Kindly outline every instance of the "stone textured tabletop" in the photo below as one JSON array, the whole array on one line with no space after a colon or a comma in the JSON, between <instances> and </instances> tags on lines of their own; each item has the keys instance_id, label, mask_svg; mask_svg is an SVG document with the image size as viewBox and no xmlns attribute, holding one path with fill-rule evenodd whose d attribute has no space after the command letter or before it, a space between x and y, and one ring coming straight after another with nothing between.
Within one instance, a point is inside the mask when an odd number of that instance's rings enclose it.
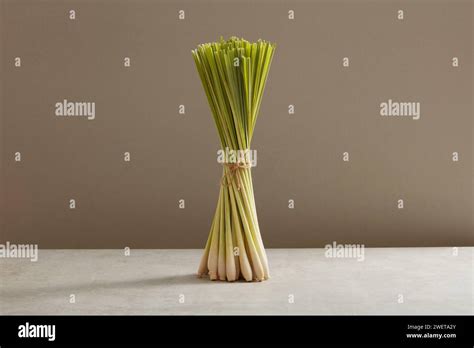
<instances>
[{"instance_id":1,"label":"stone textured tabletop","mask_svg":"<svg viewBox=\"0 0 474 348\"><path fill-rule=\"evenodd\" d=\"M123 250L40 250L38 262L8 258L0 259L0 314L237 314L473 314L473 260L474 248L366 248L363 261L352 258L327 258L324 249L269 249L268 254L271 270L271 279L261 283L235 283L215 282L197 278L195 274L202 250L131 250L130 256L125 256Z\"/></svg>"}]
</instances>

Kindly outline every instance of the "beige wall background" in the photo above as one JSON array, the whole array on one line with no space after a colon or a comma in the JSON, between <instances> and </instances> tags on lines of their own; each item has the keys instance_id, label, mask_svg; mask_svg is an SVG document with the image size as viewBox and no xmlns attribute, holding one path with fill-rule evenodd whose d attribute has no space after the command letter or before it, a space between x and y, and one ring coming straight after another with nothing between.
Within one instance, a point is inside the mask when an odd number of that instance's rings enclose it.
<instances>
[{"instance_id":1,"label":"beige wall background","mask_svg":"<svg viewBox=\"0 0 474 348\"><path fill-rule=\"evenodd\" d=\"M203 248L217 199L221 169L216 160L218 138L190 51L198 44L233 35L273 41L278 44L252 146L258 151L258 166L253 170L256 198L262 234L267 247L321 247L328 243L363 243L367 246L415 246L474 245L473 224L473 104L473 2L467 1L145 1L1 1L1 176L1 242L38 243L40 248ZM421 102L421 120L380 117L379 103L389 100ZM55 117L54 104L63 100L96 102L96 119ZM123 67L124 57L131 57L131 68ZM350 58L350 67L342 67L343 56ZM124 151L131 153L131 162L123 162ZM404 10L405 20L397 20L397 10ZM459 57L459 67L452 68L452 57ZM69 199L76 199L76 210L69 209ZM404 199L404 210L397 209L397 199ZM68 19L70 9L76 10L76 20ZM178 105L185 105L186 115L178 114ZM178 20L178 10L185 10L185 20ZM288 10L295 10L295 20L288 20ZM21 67L14 67L14 57L21 57ZM452 152L459 152L459 162L452 162ZM348 151L351 161L343 162L342 153ZM295 115L288 115L289 104L295 105ZM21 152L22 162L15 162L15 152ZM185 209L178 209L179 199L185 199ZM295 200L295 209L288 209L288 200Z\"/></svg>"}]
</instances>

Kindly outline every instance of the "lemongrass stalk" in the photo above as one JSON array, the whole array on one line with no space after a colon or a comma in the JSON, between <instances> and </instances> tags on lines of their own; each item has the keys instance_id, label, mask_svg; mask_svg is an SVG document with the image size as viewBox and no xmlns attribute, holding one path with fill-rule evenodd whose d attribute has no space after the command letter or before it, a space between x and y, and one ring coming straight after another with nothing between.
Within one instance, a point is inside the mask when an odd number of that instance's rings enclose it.
<instances>
[{"instance_id":1,"label":"lemongrass stalk","mask_svg":"<svg viewBox=\"0 0 474 348\"><path fill-rule=\"evenodd\" d=\"M240 267L240 271L243 277L247 281L253 281L252 272L252 268L249 262L242 233L240 224L241 224L236 205L233 190L229 188L232 214L233 228L234 226L237 242L238 251L239 257Z\"/></svg>"},{"instance_id":2,"label":"lemongrass stalk","mask_svg":"<svg viewBox=\"0 0 474 348\"><path fill-rule=\"evenodd\" d=\"M220 280L226 280L226 257L225 228L224 205L224 191L221 187L220 194L221 194L220 209L219 237L218 258L218 276Z\"/></svg>"},{"instance_id":3,"label":"lemongrass stalk","mask_svg":"<svg viewBox=\"0 0 474 348\"><path fill-rule=\"evenodd\" d=\"M220 189L223 189L224 193L225 228L226 255L226 276L228 281L233 281L237 280L237 274L236 270L235 259L233 251L233 242L231 224L231 216L227 185Z\"/></svg>"},{"instance_id":4,"label":"lemongrass stalk","mask_svg":"<svg viewBox=\"0 0 474 348\"><path fill-rule=\"evenodd\" d=\"M235 182L233 182L230 191L234 193L235 201L237 204L238 211L245 235L248 246L248 250L250 258L252 263L252 267L255 273L254 278L260 281L264 279L264 272L263 267L254 242L253 239L252 234L248 220L246 216L245 208L243 206L241 195L239 191Z\"/></svg>"},{"instance_id":5,"label":"lemongrass stalk","mask_svg":"<svg viewBox=\"0 0 474 348\"><path fill-rule=\"evenodd\" d=\"M200 276L207 275L209 271L208 265L208 261L210 252L210 250L212 239L215 221L215 215L218 213L219 209L219 204L217 204L215 212L214 217L212 220L210 231L206 244L204 252L202 256L198 270L198 276Z\"/></svg>"},{"instance_id":6,"label":"lemongrass stalk","mask_svg":"<svg viewBox=\"0 0 474 348\"><path fill-rule=\"evenodd\" d=\"M207 240L204 252L202 256L198 270L198 276L200 277L208 274L208 265L209 253L212 237L212 233L210 233ZM211 227L211 231L213 230L214 222L214 218L212 221Z\"/></svg>"},{"instance_id":7,"label":"lemongrass stalk","mask_svg":"<svg viewBox=\"0 0 474 348\"><path fill-rule=\"evenodd\" d=\"M229 195L228 199L229 197L228 204L230 215L229 220L230 218L230 223L232 230L232 240L233 250L235 269L236 272L235 279L240 279L241 274L240 267L240 261L238 244L237 237L237 233L235 227L233 226L233 222L232 213L230 207L231 206L230 201L230 193L227 191Z\"/></svg>"},{"instance_id":8,"label":"lemongrass stalk","mask_svg":"<svg viewBox=\"0 0 474 348\"><path fill-rule=\"evenodd\" d=\"M262 239L260 233L256 212L255 203L253 197L253 192L250 197L250 188L248 184L246 185L242 185L241 192L242 190L242 197L245 204L242 205L249 219L248 220L253 242L254 242L261 263L263 268L264 274L264 279L269 279L269 271L268 262ZM248 179L246 182L245 174L248 170L249 173L251 170L247 169L240 172L236 174L241 175L239 179L244 182L248 183Z\"/></svg>"},{"instance_id":9,"label":"lemongrass stalk","mask_svg":"<svg viewBox=\"0 0 474 348\"><path fill-rule=\"evenodd\" d=\"M250 203L253 209L255 218L256 235L260 248L263 252L263 267L264 265L266 279L270 279L270 275L267 256L266 255L264 246L259 227L257 215L256 207L253 190L253 187L251 173L249 170L248 174L248 178L249 176L248 182L250 183L249 188L250 193L249 195L250 199Z\"/></svg>"},{"instance_id":10,"label":"lemongrass stalk","mask_svg":"<svg viewBox=\"0 0 474 348\"><path fill-rule=\"evenodd\" d=\"M208 263L209 275L211 280L216 280L218 276L218 241L219 237L220 217L220 211L217 209L214 220L213 228L211 232L212 236L211 244L209 254ZM221 201L221 195L219 195L218 203L218 207L220 207Z\"/></svg>"}]
</instances>

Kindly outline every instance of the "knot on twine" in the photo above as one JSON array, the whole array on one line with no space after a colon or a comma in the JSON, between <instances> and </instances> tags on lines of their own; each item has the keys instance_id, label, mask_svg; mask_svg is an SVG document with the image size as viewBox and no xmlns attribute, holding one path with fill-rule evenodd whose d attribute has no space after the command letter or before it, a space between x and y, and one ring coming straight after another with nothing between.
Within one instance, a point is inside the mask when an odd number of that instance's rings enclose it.
<instances>
[{"instance_id":1,"label":"knot on twine","mask_svg":"<svg viewBox=\"0 0 474 348\"><path fill-rule=\"evenodd\" d=\"M241 183L240 176L237 175L237 171L240 169L247 169L251 168L251 164L249 163L242 162L239 162L235 163L224 163L222 164L230 170L228 172L223 174L222 181L221 181L223 185L227 185L227 186L231 185L231 181L234 177L236 178L236 182L237 188L239 191L241 188Z\"/></svg>"}]
</instances>

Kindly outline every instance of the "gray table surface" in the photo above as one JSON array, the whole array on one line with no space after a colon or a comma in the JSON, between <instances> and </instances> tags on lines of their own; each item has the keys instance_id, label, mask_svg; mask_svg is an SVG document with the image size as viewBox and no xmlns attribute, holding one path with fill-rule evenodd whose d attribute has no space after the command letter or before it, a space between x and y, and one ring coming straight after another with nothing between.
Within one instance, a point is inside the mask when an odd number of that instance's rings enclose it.
<instances>
[{"instance_id":1,"label":"gray table surface","mask_svg":"<svg viewBox=\"0 0 474 348\"><path fill-rule=\"evenodd\" d=\"M364 261L348 258L326 258L323 249L269 249L268 254L272 278L262 283L237 283L215 282L197 278L195 274L202 250L131 250L131 256L125 256L123 250L39 250L39 261L6 258L0 259L0 314L235 314L473 314L473 262L474 248L458 248L457 253L450 247L438 248L366 248Z\"/></svg>"}]
</instances>

